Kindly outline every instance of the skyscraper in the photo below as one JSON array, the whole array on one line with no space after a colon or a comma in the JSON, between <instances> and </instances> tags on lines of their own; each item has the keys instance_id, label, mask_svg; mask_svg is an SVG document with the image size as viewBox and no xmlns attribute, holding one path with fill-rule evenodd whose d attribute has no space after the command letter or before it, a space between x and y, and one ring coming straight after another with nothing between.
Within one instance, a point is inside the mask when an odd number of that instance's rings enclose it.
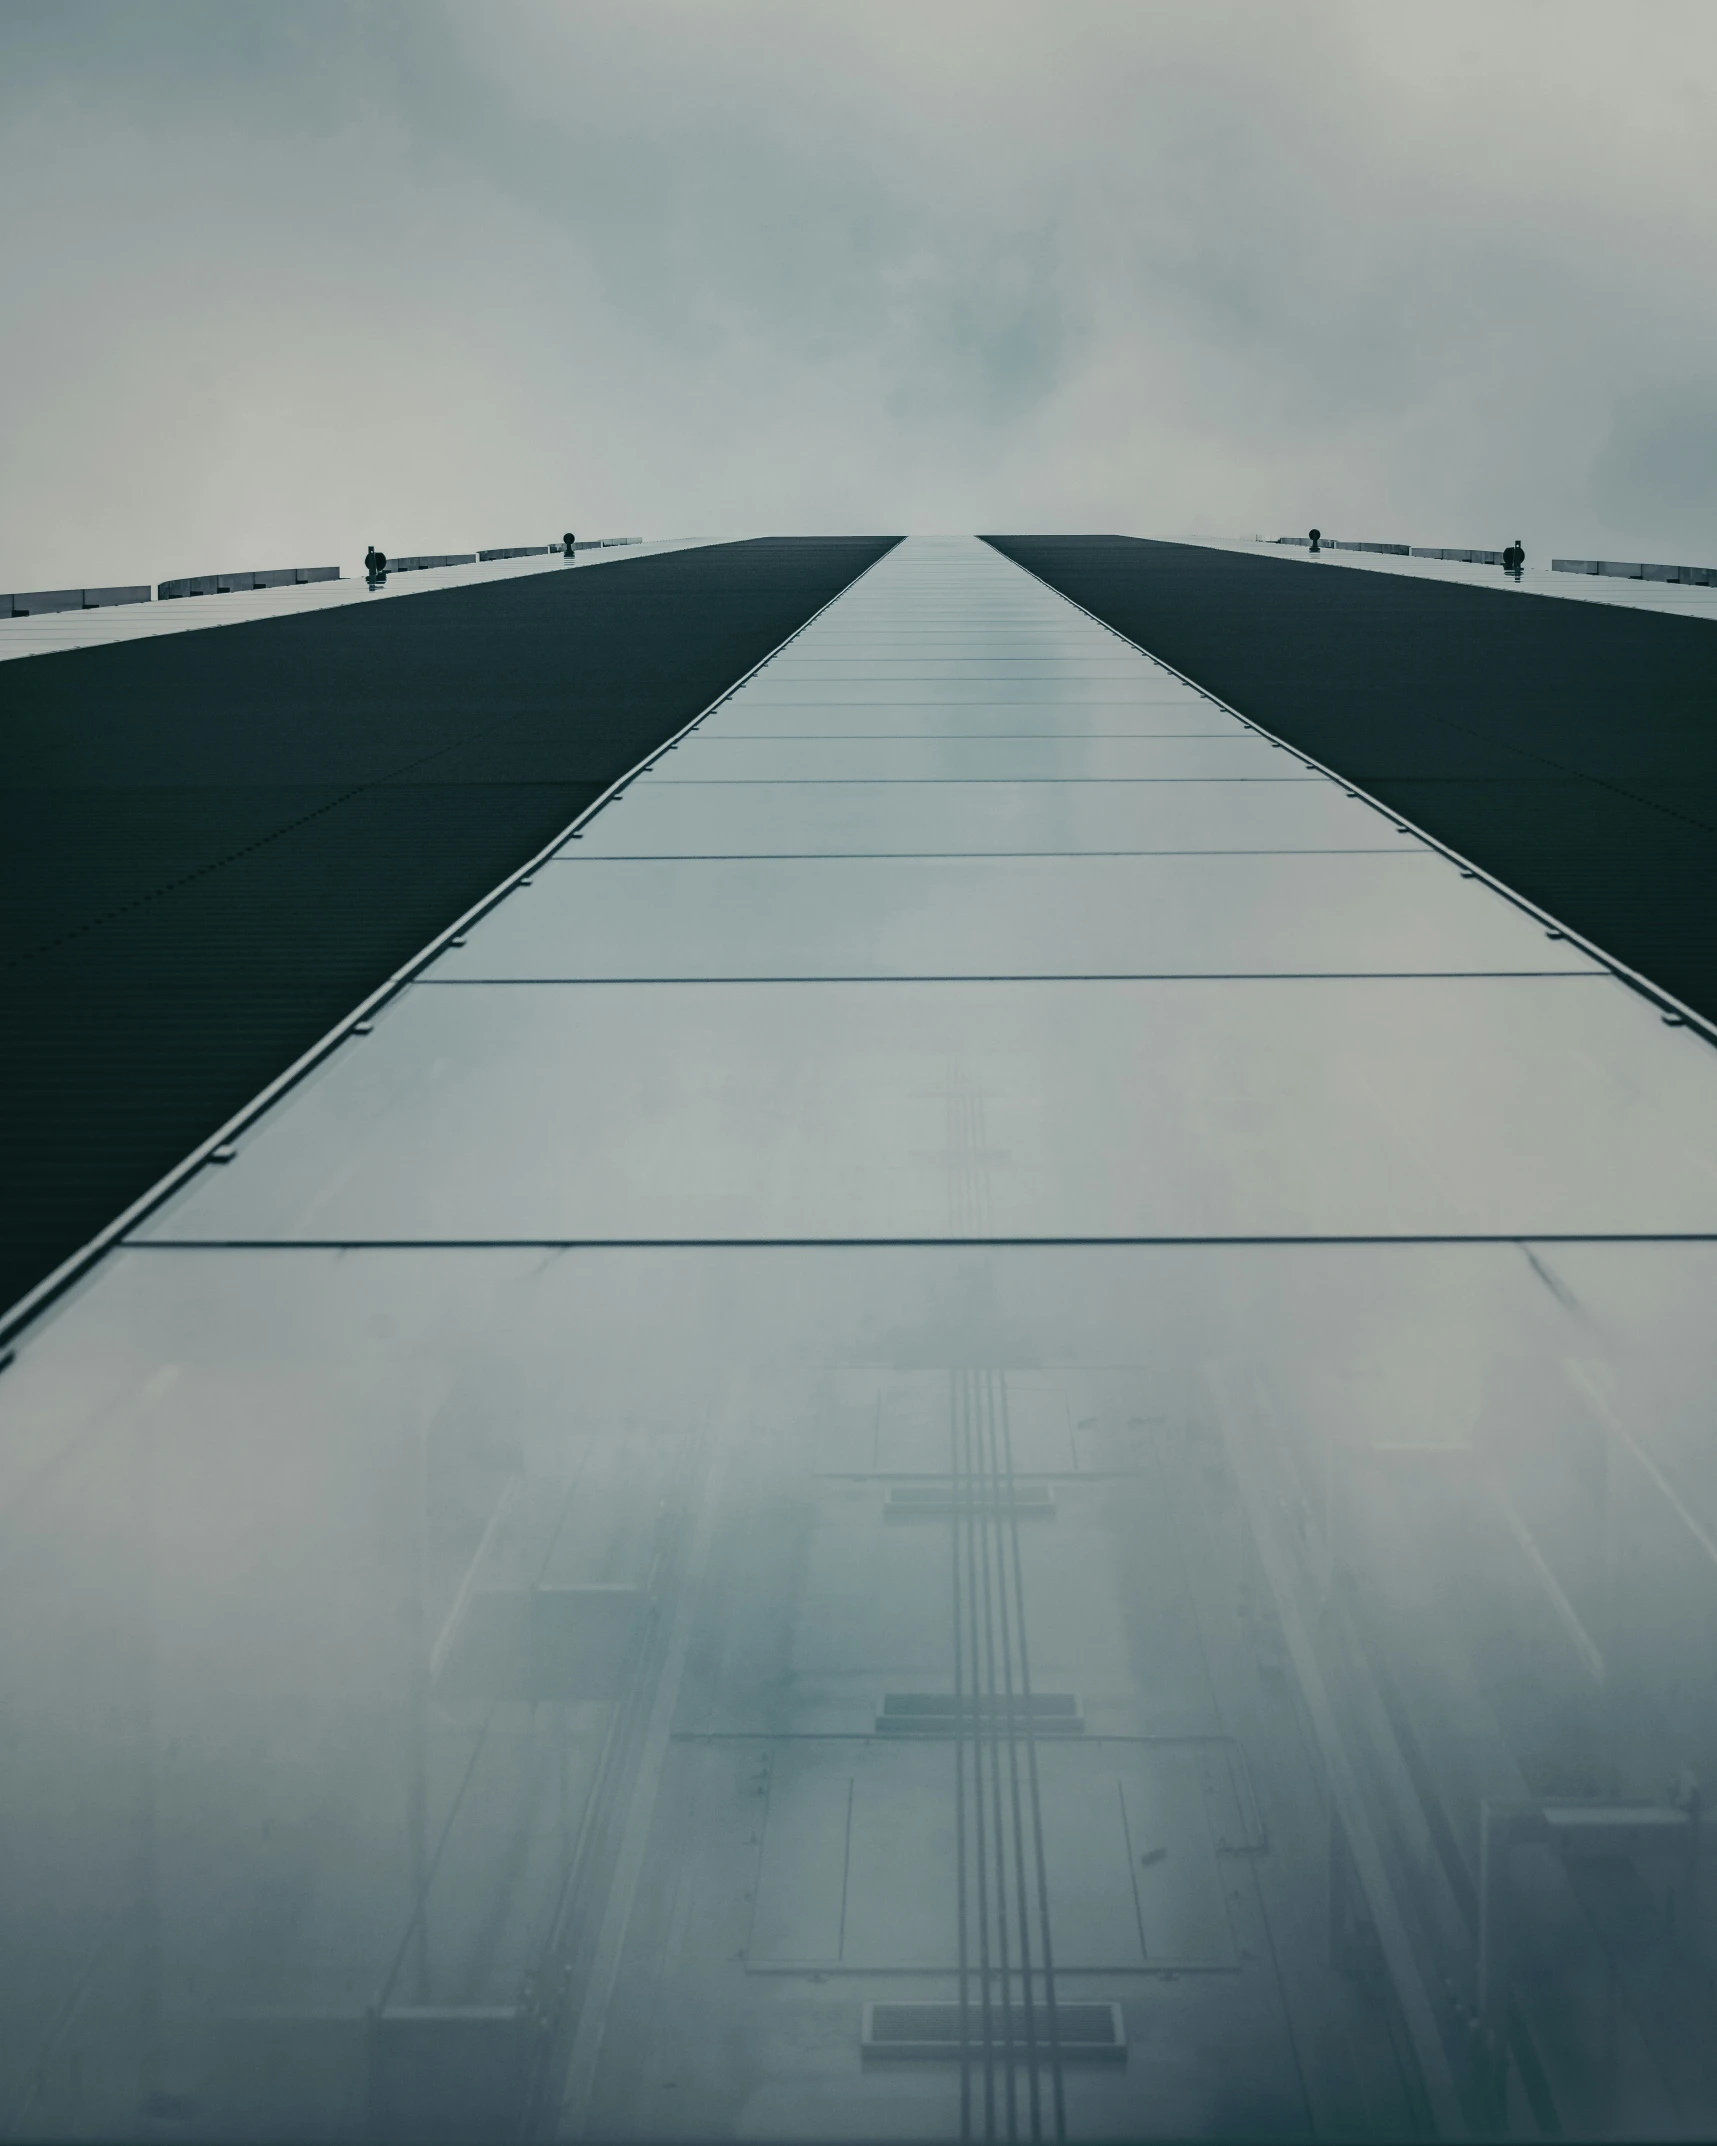
<instances>
[{"instance_id":1,"label":"skyscraper","mask_svg":"<svg viewBox=\"0 0 1717 2146\"><path fill-rule=\"evenodd\" d=\"M1434 825L1485 811L1532 873L1531 813L1592 814L1618 754L1570 700L1554 776L1515 731L1522 647L1599 679L1618 634L1680 678L1711 626L1477 592L1210 553L956 536L693 549L0 666L47 827L108 806L129 880L71 887L38 937L39 1088L36 1268L100 1229L25 1302L1 1385L5 1891L0 2048L22 2134L422 2138L1376 2136L1709 2130L1698 1842L1717 1725L1707 1657L1717 1549L1707 1418L1717 1231L1717 1075L1688 956L1656 953L1615 856L1573 896L1636 919L1625 953ZM1410 650L1456 621L1499 682L1441 728ZM1400 706L1353 682L1366 644ZM86 1116L110 1094L129 1147Z\"/></svg>"}]
</instances>

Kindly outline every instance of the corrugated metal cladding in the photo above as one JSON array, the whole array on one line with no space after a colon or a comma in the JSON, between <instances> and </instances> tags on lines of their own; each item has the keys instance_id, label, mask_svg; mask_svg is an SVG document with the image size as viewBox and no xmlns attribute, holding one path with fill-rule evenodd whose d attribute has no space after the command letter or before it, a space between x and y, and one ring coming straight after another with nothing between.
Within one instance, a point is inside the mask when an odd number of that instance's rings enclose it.
<instances>
[{"instance_id":1,"label":"corrugated metal cladding","mask_svg":"<svg viewBox=\"0 0 1717 2146\"><path fill-rule=\"evenodd\" d=\"M1263 726L1329 765L1686 1003L1717 1017L1717 703L1717 635L1710 622L1376 574L1308 573L1304 565L1190 546L1110 536L991 537L1005 554Z\"/></svg>"},{"instance_id":2,"label":"corrugated metal cladding","mask_svg":"<svg viewBox=\"0 0 1717 2146\"><path fill-rule=\"evenodd\" d=\"M748 670L887 549L893 539L761 539L424 594L412 599L42 656L0 669L0 964L9 1015L0 1079L0 1307L13 1301L129 1204L439 931L564 827L606 786Z\"/></svg>"}]
</instances>

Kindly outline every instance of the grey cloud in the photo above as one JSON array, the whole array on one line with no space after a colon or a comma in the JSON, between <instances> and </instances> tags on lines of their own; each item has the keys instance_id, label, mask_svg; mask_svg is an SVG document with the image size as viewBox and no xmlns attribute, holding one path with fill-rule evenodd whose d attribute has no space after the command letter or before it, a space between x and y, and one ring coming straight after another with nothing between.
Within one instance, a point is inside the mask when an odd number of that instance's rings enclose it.
<instances>
[{"instance_id":1,"label":"grey cloud","mask_svg":"<svg viewBox=\"0 0 1717 2146\"><path fill-rule=\"evenodd\" d=\"M573 519L631 531L929 525L1246 530L1305 524L1456 543L1521 532L1531 545L1711 553L1708 405L1694 381L1717 322L1706 258L1717 21L1706 6L1444 5L1432 10L1214 0L1168 5L882 4L373 5L26 4L0 11L0 171L14 231L0 308L9 392L0 407L0 583L157 576L267 554L352 558L371 534L397 550L520 540Z\"/></svg>"},{"instance_id":2,"label":"grey cloud","mask_svg":"<svg viewBox=\"0 0 1717 2146\"><path fill-rule=\"evenodd\" d=\"M1668 522L1681 520L1709 530L1707 550L1717 541L1717 385L1708 378L1659 387L1645 382L1635 394L1621 396L1613 427L1597 457L1592 476L1595 507L1606 523L1632 532L1636 545L1646 544Z\"/></svg>"}]
</instances>

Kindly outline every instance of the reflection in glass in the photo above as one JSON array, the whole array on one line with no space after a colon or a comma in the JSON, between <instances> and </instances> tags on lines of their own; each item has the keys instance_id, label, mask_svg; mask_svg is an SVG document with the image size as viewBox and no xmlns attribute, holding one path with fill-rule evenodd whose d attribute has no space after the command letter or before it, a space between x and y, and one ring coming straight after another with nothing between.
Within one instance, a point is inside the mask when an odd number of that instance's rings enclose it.
<instances>
[{"instance_id":1,"label":"reflection in glass","mask_svg":"<svg viewBox=\"0 0 1717 2146\"><path fill-rule=\"evenodd\" d=\"M1182 2135L1697 2135L1713 2121L1701 1791L1717 1759L1709 1635L1717 1602L1717 1514L1706 1430L1714 1256L1705 1246L974 1248L913 1251L126 1254L6 1372L3 1556L5 1919L0 2044L12 2128L27 2136L473 2137L979 2133L1135 2137L1146 2118Z\"/></svg>"}]
</instances>

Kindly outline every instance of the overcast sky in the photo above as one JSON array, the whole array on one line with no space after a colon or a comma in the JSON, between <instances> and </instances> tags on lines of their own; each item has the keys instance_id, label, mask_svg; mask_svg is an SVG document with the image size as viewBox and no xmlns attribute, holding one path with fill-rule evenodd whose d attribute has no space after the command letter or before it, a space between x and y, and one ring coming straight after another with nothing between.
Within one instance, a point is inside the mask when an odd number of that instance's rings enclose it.
<instances>
[{"instance_id":1,"label":"overcast sky","mask_svg":"<svg viewBox=\"0 0 1717 2146\"><path fill-rule=\"evenodd\" d=\"M1717 6L1710 0L1481 0L983 4L620 0L592 6L0 0L0 589L326 561L354 567L368 539L396 553L542 540L562 529L643 535L934 529L1326 533L1717 562Z\"/></svg>"}]
</instances>

